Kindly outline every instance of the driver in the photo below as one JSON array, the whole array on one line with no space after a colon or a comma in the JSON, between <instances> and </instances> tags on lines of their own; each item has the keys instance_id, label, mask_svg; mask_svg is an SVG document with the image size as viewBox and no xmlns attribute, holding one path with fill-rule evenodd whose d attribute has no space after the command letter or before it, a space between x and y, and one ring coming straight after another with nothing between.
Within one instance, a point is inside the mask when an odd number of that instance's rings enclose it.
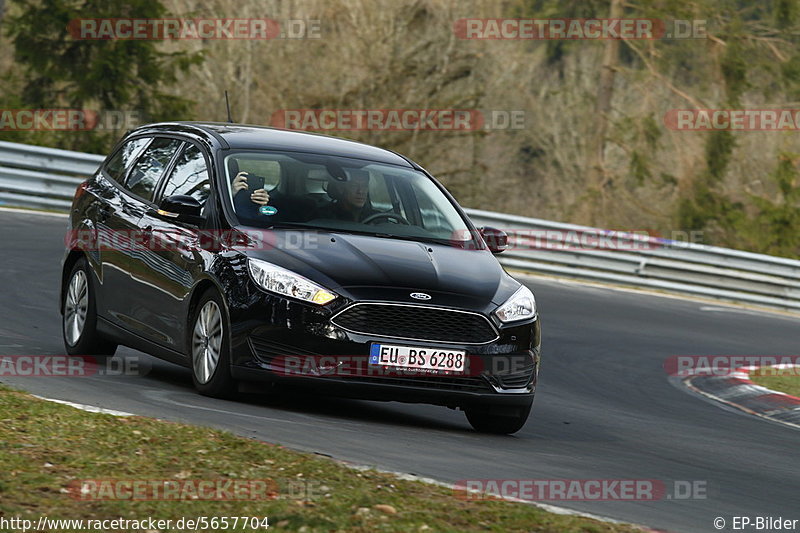
<instances>
[{"instance_id":1,"label":"driver","mask_svg":"<svg viewBox=\"0 0 800 533\"><path fill-rule=\"evenodd\" d=\"M352 170L349 181L343 182L331 181L328 186L328 195L335 200L330 204L320 209L317 217L358 222L380 212L372 208L368 200L370 175L368 171L358 170Z\"/></svg>"}]
</instances>

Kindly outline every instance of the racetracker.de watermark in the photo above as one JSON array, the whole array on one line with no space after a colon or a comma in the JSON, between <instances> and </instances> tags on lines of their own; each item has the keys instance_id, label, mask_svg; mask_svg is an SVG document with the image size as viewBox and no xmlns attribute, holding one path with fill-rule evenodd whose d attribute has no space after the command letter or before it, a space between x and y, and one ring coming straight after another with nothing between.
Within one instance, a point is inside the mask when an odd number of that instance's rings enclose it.
<instances>
[{"instance_id":1,"label":"racetracker.de watermark","mask_svg":"<svg viewBox=\"0 0 800 533\"><path fill-rule=\"evenodd\" d=\"M277 374L286 377L349 377L370 378L393 377L422 377L429 378L475 377L484 375L502 378L506 376L525 374L532 378L535 367L531 356L525 354L502 356L494 356L485 360L480 355L468 354L460 350L437 349L421 347L413 348L381 344L373 344L370 355L279 355L270 359L270 369ZM337 332L335 328L329 327L327 334L335 337Z\"/></svg>"},{"instance_id":2,"label":"racetracker.de watermark","mask_svg":"<svg viewBox=\"0 0 800 533\"><path fill-rule=\"evenodd\" d=\"M650 236L647 231L622 231L595 229L572 229L568 230L552 229L508 228L503 230L508 235L508 240L506 250L557 250L564 251L587 250L602 250L635 251L658 249L664 247L664 240ZM481 232L464 229L454 232L451 240L455 243L470 243L470 236L481 236Z\"/></svg>"},{"instance_id":3,"label":"racetracker.de watermark","mask_svg":"<svg viewBox=\"0 0 800 533\"><path fill-rule=\"evenodd\" d=\"M669 481L653 479L474 479L457 481L453 491L457 498L464 500L480 500L509 499L527 501L646 501L669 500L705 500L707 496L707 482L703 480L677 480Z\"/></svg>"},{"instance_id":4,"label":"racetracker.de watermark","mask_svg":"<svg viewBox=\"0 0 800 533\"><path fill-rule=\"evenodd\" d=\"M0 131L102 131L125 130L133 128L142 123L141 114L135 111L67 109L0 109Z\"/></svg>"},{"instance_id":5,"label":"racetracker.de watermark","mask_svg":"<svg viewBox=\"0 0 800 533\"><path fill-rule=\"evenodd\" d=\"M270 125L281 128L308 131L467 131L490 130L521 130L526 128L526 112L522 110L435 109L285 109L275 111L270 118Z\"/></svg>"},{"instance_id":6,"label":"racetracker.de watermark","mask_svg":"<svg viewBox=\"0 0 800 533\"><path fill-rule=\"evenodd\" d=\"M774 370L760 372L760 375L780 375L793 376L800 375L800 355L675 355L667 358L664 363L663 368L669 376L684 377L707 376L711 377L730 376L738 374L747 369L754 369L768 367L779 367Z\"/></svg>"},{"instance_id":7,"label":"racetracker.de watermark","mask_svg":"<svg viewBox=\"0 0 800 533\"><path fill-rule=\"evenodd\" d=\"M71 498L81 501L115 500L120 501L258 501L284 499L310 501L324 496L330 489L320 481L300 478L290 479L243 479L220 478L216 479L91 479L75 480L69 483L66 489Z\"/></svg>"},{"instance_id":8,"label":"racetracker.de watermark","mask_svg":"<svg viewBox=\"0 0 800 533\"><path fill-rule=\"evenodd\" d=\"M97 252L106 251L176 251L197 250L218 251L224 249L270 250L274 249L295 250L312 250L318 248L322 236L316 230L226 229L222 230L206 229L165 228L121 230L88 228L68 230L63 241L69 249ZM577 230L533 229L505 229L508 237L506 250L615 251L638 251L683 246L700 240L701 232L670 232L670 239L652 235L647 231L622 231L593 229ZM465 229L453 232L447 242L452 246L470 250L482 250L478 243L483 239L492 239L492 236L483 237L479 231Z\"/></svg>"},{"instance_id":9,"label":"racetracker.de watermark","mask_svg":"<svg viewBox=\"0 0 800 533\"><path fill-rule=\"evenodd\" d=\"M665 235L647 230L610 230L590 228L560 229L503 228L508 238L506 250L534 250L587 251L595 250L618 251L632 251L653 250L669 247L685 247L691 243L702 242L703 231L671 231ZM470 236L481 236L481 231L463 230L455 231L451 237L452 243L467 247L471 243ZM484 240L489 240L495 237L488 235Z\"/></svg>"},{"instance_id":10,"label":"racetracker.de watermark","mask_svg":"<svg viewBox=\"0 0 800 533\"><path fill-rule=\"evenodd\" d=\"M73 356L67 355L1 355L0 360L0 377L62 377L79 378L97 376L141 376L149 372L150 366L140 361L138 357L119 357L107 358L82 355Z\"/></svg>"},{"instance_id":11,"label":"racetracker.de watermark","mask_svg":"<svg viewBox=\"0 0 800 533\"><path fill-rule=\"evenodd\" d=\"M520 18L464 18L454 21L453 30L458 39L495 40L600 40L604 39L621 40L676 39L702 39L707 37L706 20L683 20L602 18L562 18L542 19Z\"/></svg>"},{"instance_id":12,"label":"racetracker.de watermark","mask_svg":"<svg viewBox=\"0 0 800 533\"><path fill-rule=\"evenodd\" d=\"M71 20L68 26L69 34L76 40L252 40L321 38L321 21L314 19L289 19L281 21L269 18L84 18Z\"/></svg>"},{"instance_id":13,"label":"racetracker.de watermark","mask_svg":"<svg viewBox=\"0 0 800 533\"><path fill-rule=\"evenodd\" d=\"M671 109L666 112L663 119L666 127L672 130L684 131L800 131L800 109Z\"/></svg>"},{"instance_id":14,"label":"racetracker.de watermark","mask_svg":"<svg viewBox=\"0 0 800 533\"><path fill-rule=\"evenodd\" d=\"M241 229L232 229L216 230L212 229L160 228L149 230L138 229L122 230L84 228L68 231L65 235L65 245L71 249L96 252L107 251L136 251L147 250L156 252L163 251L205 250L216 251L229 248L259 250L286 249L317 249L319 236L315 231L280 231L280 239L275 230Z\"/></svg>"}]
</instances>

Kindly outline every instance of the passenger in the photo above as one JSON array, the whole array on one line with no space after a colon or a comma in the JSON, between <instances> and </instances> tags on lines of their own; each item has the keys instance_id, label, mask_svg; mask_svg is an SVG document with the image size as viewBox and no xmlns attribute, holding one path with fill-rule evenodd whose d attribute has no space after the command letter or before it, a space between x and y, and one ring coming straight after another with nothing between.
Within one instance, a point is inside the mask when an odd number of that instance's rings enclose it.
<instances>
[{"instance_id":1,"label":"passenger","mask_svg":"<svg viewBox=\"0 0 800 533\"><path fill-rule=\"evenodd\" d=\"M242 171L237 173L232 182L233 202L237 216L245 219L256 220L263 218L259 210L263 206L267 205L270 201L270 195L263 187L263 185L257 188L257 176L250 176L251 180L256 183L248 183L248 172ZM254 189L248 196L247 191L251 190L251 184Z\"/></svg>"},{"instance_id":2,"label":"passenger","mask_svg":"<svg viewBox=\"0 0 800 533\"><path fill-rule=\"evenodd\" d=\"M232 183L233 194L238 197L240 191L249 190L249 186L247 181L248 173L244 171L240 171L235 177ZM260 188L253 191L250 196L250 200L254 203L260 205L266 205L269 203L270 197L265 188Z\"/></svg>"}]
</instances>

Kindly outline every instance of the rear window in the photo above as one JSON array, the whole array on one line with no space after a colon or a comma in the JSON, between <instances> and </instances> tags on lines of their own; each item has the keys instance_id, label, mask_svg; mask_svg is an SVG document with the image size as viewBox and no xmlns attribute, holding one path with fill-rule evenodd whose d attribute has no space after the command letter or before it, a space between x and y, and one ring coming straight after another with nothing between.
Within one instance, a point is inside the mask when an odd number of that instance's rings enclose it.
<instances>
[{"instance_id":1,"label":"rear window","mask_svg":"<svg viewBox=\"0 0 800 533\"><path fill-rule=\"evenodd\" d=\"M126 188L132 193L148 201L152 201L157 184L175 153L182 144L179 140L163 138L156 138L141 155L131 170L125 183Z\"/></svg>"},{"instance_id":2,"label":"rear window","mask_svg":"<svg viewBox=\"0 0 800 533\"><path fill-rule=\"evenodd\" d=\"M126 142L112 157L107 163L104 169L107 175L115 181L121 184L123 183L127 171L145 146L151 141L151 138L138 138Z\"/></svg>"}]
</instances>

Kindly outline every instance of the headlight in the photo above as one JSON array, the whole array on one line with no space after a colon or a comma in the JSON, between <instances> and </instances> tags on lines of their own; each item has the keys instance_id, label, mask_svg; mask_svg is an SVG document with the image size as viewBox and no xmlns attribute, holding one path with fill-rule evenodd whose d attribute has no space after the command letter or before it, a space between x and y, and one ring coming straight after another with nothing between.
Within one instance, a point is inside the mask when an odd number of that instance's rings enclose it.
<instances>
[{"instance_id":1,"label":"headlight","mask_svg":"<svg viewBox=\"0 0 800 533\"><path fill-rule=\"evenodd\" d=\"M533 293L526 286L521 286L510 298L495 311L496 316L504 323L509 322L532 318L536 316L536 305Z\"/></svg>"},{"instance_id":2,"label":"headlight","mask_svg":"<svg viewBox=\"0 0 800 533\"><path fill-rule=\"evenodd\" d=\"M262 260L248 258L249 271L254 281L265 290L316 304L323 305L335 299L336 295L317 284L298 274Z\"/></svg>"}]
</instances>

